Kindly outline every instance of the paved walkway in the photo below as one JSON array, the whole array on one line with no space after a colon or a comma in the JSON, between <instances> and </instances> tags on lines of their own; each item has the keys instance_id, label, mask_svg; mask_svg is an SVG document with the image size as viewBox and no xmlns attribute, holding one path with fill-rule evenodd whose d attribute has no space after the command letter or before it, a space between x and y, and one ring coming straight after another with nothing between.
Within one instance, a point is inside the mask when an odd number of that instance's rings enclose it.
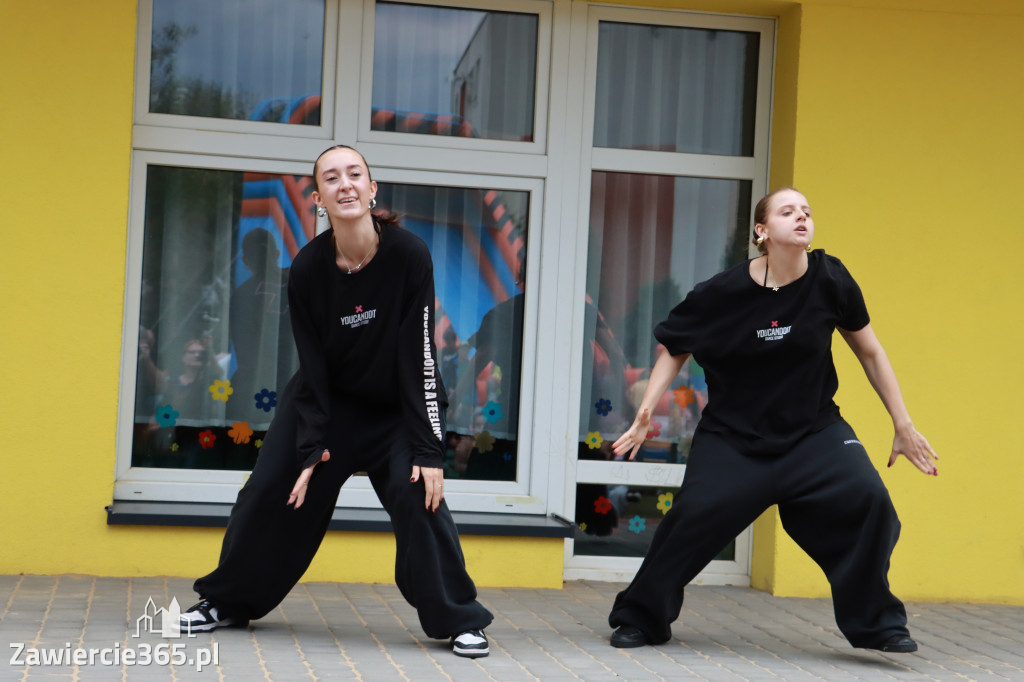
<instances>
[{"instance_id":1,"label":"paved walkway","mask_svg":"<svg viewBox=\"0 0 1024 682\"><path fill-rule=\"evenodd\" d=\"M501 681L622 680L1024 680L1024 607L915 603L908 604L911 631L922 647L916 654L887 654L850 648L836 630L829 600L778 598L747 588L698 586L690 588L674 640L662 646L619 651L609 646L606 615L618 584L574 581L561 590L482 588L480 598L497 616L489 630L492 655L475 661L452 656L446 642L424 639L414 613L393 585L301 583L275 612L245 629L224 629L189 639L164 639L143 627L140 638L134 635L151 597L155 607L169 606L173 597L186 609L194 600L188 579L0 575L0 640L11 644L0 666L0 680L315 680L336 679L376 681L407 680ZM155 660L148 665L123 665L126 655L141 660L147 654ZM197 672L198 660L218 658ZM158 664L163 656L177 660L177 664Z\"/></svg>"}]
</instances>

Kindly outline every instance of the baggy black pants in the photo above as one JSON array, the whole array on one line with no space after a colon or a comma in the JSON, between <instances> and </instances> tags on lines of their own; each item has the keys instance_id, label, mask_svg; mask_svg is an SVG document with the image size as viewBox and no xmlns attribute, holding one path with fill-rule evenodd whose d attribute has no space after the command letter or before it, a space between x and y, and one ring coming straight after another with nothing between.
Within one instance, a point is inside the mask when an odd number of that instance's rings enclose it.
<instances>
[{"instance_id":1,"label":"baggy black pants","mask_svg":"<svg viewBox=\"0 0 1024 682\"><path fill-rule=\"evenodd\" d=\"M695 437L682 487L656 531L650 549L632 583L617 595L609 619L610 626L632 625L642 630L656 644L671 639L671 623L678 618L683 602L683 589L728 543L772 504L777 504L784 529L823 570L831 586L836 620L842 632L854 647L873 647L896 635L907 635L905 606L890 592L887 576L890 558L900 532L900 523L885 486L850 426L844 421L803 438L791 452L776 458L750 457L739 452L716 433L699 432Z\"/></svg>"},{"instance_id":2,"label":"baggy black pants","mask_svg":"<svg viewBox=\"0 0 1024 682\"><path fill-rule=\"evenodd\" d=\"M194 590L214 603L224 615L248 620L263 617L280 603L309 566L324 537L343 483L357 471L366 471L379 498L390 517L396 540L395 580L406 600L416 609L426 635L441 639L472 629L485 628L492 620L492 614L476 600L476 587L466 571L457 530L447 506L443 502L436 513L426 509L423 479L411 484L412 460L401 440L401 419L357 404L332 409L332 421L327 443L332 458L316 466L303 505L298 509L285 505L300 470L295 454L297 414L292 398L299 382L297 378L288 383L262 445L254 470L238 495L227 526L217 569L195 581Z\"/></svg>"}]
</instances>

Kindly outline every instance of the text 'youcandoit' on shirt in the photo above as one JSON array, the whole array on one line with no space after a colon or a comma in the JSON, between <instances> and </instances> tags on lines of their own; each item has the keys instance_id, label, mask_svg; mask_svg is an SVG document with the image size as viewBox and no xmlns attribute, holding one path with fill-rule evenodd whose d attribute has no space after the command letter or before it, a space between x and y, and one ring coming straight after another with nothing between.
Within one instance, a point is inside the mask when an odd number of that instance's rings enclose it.
<instances>
[{"instance_id":1,"label":"text 'youcandoit' on shirt","mask_svg":"<svg viewBox=\"0 0 1024 682\"><path fill-rule=\"evenodd\" d=\"M428 417L434 434L440 441L444 438L440 428L440 416L437 398L436 364L432 353L429 326L430 314L429 307L425 307L423 317L424 347L424 362L423 366L424 386L424 395Z\"/></svg>"}]
</instances>

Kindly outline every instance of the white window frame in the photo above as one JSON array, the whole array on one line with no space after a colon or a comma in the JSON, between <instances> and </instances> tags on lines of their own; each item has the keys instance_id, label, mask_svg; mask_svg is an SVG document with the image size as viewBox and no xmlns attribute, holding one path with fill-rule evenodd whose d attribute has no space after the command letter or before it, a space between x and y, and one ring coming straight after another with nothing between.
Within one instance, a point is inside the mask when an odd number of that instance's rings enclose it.
<instances>
[{"instance_id":1,"label":"white window frame","mask_svg":"<svg viewBox=\"0 0 1024 682\"><path fill-rule=\"evenodd\" d=\"M552 3L539 0L443 0L439 2L424 0L391 0L404 4L415 4L432 7L532 14L538 16L534 111L534 140L529 142L446 136L371 130L371 114L375 19L374 8L377 0L364 0L363 25L364 46L362 64L362 73L359 102L364 103L359 113L358 136L361 141L445 149L504 152L543 155L546 149L548 122L548 99L551 67Z\"/></svg>"},{"instance_id":2,"label":"white window frame","mask_svg":"<svg viewBox=\"0 0 1024 682\"><path fill-rule=\"evenodd\" d=\"M142 126L164 129L180 128L189 130L246 133L293 138L308 138L325 139L330 137L330 129L335 117L334 109L336 81L335 69L337 62L333 47L339 44L339 6L336 0L325 0L321 96L321 118L318 126L160 113L150 113L150 78L151 70L153 9L152 0L140 0L138 10L134 120L137 127Z\"/></svg>"},{"instance_id":3,"label":"white window frame","mask_svg":"<svg viewBox=\"0 0 1024 682\"><path fill-rule=\"evenodd\" d=\"M132 160L132 198L130 203L125 303L115 487L114 500L134 501L233 502L249 471L131 467L131 458L135 403L131 397L135 395L140 312L147 172L150 165L218 170L302 175L309 173L309 160L303 163L267 160L256 162L244 159L163 152L135 151ZM445 496L452 508L460 511L547 514L545 501L529 492L544 488L546 471L529 457L535 449L533 421L545 419L543 414L533 414L528 399L520 411L518 435L517 481L450 480ZM539 227L543 204L543 179L389 168L375 164L373 169L377 182L521 191L529 193L527 248L527 264L539 263L542 247ZM531 396L535 382L537 321L535 313L539 297L539 268L528 266L525 292L521 396ZM342 488L339 507L379 507L379 500L365 477L355 477Z\"/></svg>"},{"instance_id":4,"label":"white window frame","mask_svg":"<svg viewBox=\"0 0 1024 682\"><path fill-rule=\"evenodd\" d=\"M370 131L374 0L326 0L321 125L307 126L148 113L152 0L140 0L121 384L115 489L115 499L230 503L248 472L174 469L134 469L130 466L139 316L147 168L148 164L308 175L313 159L332 143L354 144L369 159L377 180L531 191L519 437L520 476L517 482L451 481L447 497L454 510L574 516L576 482L608 473L587 471L593 463L577 462L591 172L597 170L753 180L753 200L767 187L769 117L775 24L774 19L595 5L569 0L479 0L403 1L438 6L538 14L538 31L534 142L518 142ZM592 147L598 20L717 29L762 31L753 159ZM623 580L631 578L640 560L598 556L592 566L581 565L567 540L565 576ZM738 562L716 562L698 579L743 584L749 574L749 531L737 541ZM339 506L380 507L368 482L357 477L344 486ZM359 97L345 96L345 88L358 87ZM669 474L682 480L682 466Z\"/></svg>"},{"instance_id":5,"label":"white window frame","mask_svg":"<svg viewBox=\"0 0 1024 682\"><path fill-rule=\"evenodd\" d=\"M585 50L575 50L571 58L576 62L571 71L582 68L586 76L577 83L569 83L569 100L583 102L578 156L565 162L577 164L579 191L563 203L566 213L577 226L575 249L576 267L572 287L578 302L585 300L586 288L591 174L595 171L749 180L752 184L751 216L755 202L768 188L770 114L776 27L774 19L578 4L573 6L570 43L585 46ZM597 74L598 28L601 21L720 30L754 31L760 34L754 129L754 156L748 157L681 153L595 147L593 143ZM651 479L641 481L651 474L668 487L681 486L686 465L676 464L621 466L620 462L593 462L576 460L577 436L573 428L567 437L562 513L568 518L574 518L577 483L627 481L637 485L651 485ZM630 581L643 559L574 554L574 539L565 542L564 578ZM697 577L696 582L749 585L751 550L751 529L747 529L737 537L734 561L715 560ZM579 394L582 377L584 321L584 307L581 302L573 308L570 385L574 387L576 399L569 407L568 424L578 424L580 415Z\"/></svg>"}]
</instances>

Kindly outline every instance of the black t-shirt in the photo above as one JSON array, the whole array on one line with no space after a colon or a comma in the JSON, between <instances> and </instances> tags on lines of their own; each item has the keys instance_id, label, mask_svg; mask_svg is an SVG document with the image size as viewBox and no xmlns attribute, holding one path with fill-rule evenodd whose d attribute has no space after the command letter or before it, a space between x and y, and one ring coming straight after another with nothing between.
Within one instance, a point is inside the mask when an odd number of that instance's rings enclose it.
<instances>
[{"instance_id":1,"label":"black t-shirt","mask_svg":"<svg viewBox=\"0 0 1024 682\"><path fill-rule=\"evenodd\" d=\"M301 385L296 395L299 417L297 452L303 467L311 465L321 457L331 411L353 403L400 415L408 446L413 450L413 464L440 468L443 456L442 441L447 397L438 366L434 337L434 287L432 259L424 241L398 226L380 225L380 242L376 256L361 270L350 275L338 268L331 230L318 236L299 251L292 266L288 292L293 331L300 362Z\"/></svg>"},{"instance_id":2,"label":"black t-shirt","mask_svg":"<svg viewBox=\"0 0 1024 682\"><path fill-rule=\"evenodd\" d=\"M786 453L806 434L817 431L841 419L833 397L839 386L830 348L835 328L856 332L868 324L869 318L861 291L840 260L818 249L808 255L808 271L799 279L775 291L752 281L747 261L699 283L654 331L655 336L673 356L690 352L706 373L709 399L697 428L719 433L743 451L764 456Z\"/></svg>"}]
</instances>

